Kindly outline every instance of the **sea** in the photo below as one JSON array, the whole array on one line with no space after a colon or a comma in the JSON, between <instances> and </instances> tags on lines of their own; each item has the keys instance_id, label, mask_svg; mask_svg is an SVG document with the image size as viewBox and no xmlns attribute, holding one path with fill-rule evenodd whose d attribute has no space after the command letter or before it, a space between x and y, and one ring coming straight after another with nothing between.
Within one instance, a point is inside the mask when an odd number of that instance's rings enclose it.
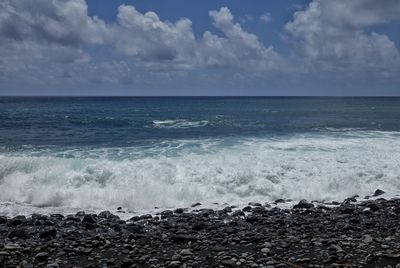
<instances>
[{"instance_id":1,"label":"sea","mask_svg":"<svg viewBox=\"0 0 400 268\"><path fill-rule=\"evenodd\" d=\"M250 202L267 203L281 198L297 202L302 199L322 202L339 201L356 194L363 198L379 188L386 192L385 197L397 196L400 192L400 98L388 97L176 97L0 97L0 215L10 215L39 213L74 213L82 210L96 212L104 210L116 211L119 206L127 215L149 213L180 207L185 208L199 202L204 207L242 206Z\"/></svg>"}]
</instances>

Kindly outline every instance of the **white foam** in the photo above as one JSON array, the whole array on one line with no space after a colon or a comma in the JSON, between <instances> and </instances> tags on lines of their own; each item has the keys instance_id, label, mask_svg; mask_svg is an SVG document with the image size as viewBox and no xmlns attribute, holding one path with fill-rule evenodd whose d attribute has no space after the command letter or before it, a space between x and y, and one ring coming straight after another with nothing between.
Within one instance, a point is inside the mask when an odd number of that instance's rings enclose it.
<instances>
[{"instance_id":1,"label":"white foam","mask_svg":"<svg viewBox=\"0 0 400 268\"><path fill-rule=\"evenodd\" d=\"M149 211L155 207L165 208L186 207L196 202L200 202L207 206L215 202L241 205L250 201L266 202L281 198L297 200L303 199L314 200L341 200L355 194L362 196L370 194L376 189L380 188L394 195L400 193L400 139L398 133L361 132L347 137L325 136L298 136L286 139L245 139L230 143L222 140L190 141L200 146L171 146L177 153L171 154L169 150L154 154L145 153L142 157L115 159L107 156L106 151L111 149L95 150L99 157L95 158L77 154L71 158L58 157L51 154L47 156L17 155L4 154L0 156L0 214L12 214L51 211L64 211L113 209L122 205L129 213ZM134 148L121 148L122 151L138 150Z\"/></svg>"},{"instance_id":2,"label":"white foam","mask_svg":"<svg viewBox=\"0 0 400 268\"><path fill-rule=\"evenodd\" d=\"M191 121L183 119L178 119L174 120L154 120L153 123L153 127L160 128L188 128L199 127L203 127L209 124L210 123L206 120L196 121Z\"/></svg>"}]
</instances>

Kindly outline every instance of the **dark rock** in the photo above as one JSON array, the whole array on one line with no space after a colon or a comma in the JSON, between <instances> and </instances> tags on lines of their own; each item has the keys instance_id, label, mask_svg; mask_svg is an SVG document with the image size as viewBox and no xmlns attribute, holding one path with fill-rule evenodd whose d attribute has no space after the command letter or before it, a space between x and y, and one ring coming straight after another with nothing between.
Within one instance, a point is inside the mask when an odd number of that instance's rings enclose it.
<instances>
[{"instance_id":1,"label":"dark rock","mask_svg":"<svg viewBox=\"0 0 400 268\"><path fill-rule=\"evenodd\" d=\"M76 213L75 216L80 217L82 217L86 215L85 211L80 211Z\"/></svg>"},{"instance_id":2,"label":"dark rock","mask_svg":"<svg viewBox=\"0 0 400 268\"><path fill-rule=\"evenodd\" d=\"M223 265L229 267L233 267L235 266L235 262L233 260L229 259L224 259L226 260L222 260L221 263Z\"/></svg>"},{"instance_id":3,"label":"dark rock","mask_svg":"<svg viewBox=\"0 0 400 268\"><path fill-rule=\"evenodd\" d=\"M45 215L39 214L33 213L35 214L32 214L31 218L36 220L40 220L44 221L49 219L49 217Z\"/></svg>"},{"instance_id":4,"label":"dark rock","mask_svg":"<svg viewBox=\"0 0 400 268\"><path fill-rule=\"evenodd\" d=\"M380 189L378 189L374 192L373 196L376 197L381 195L385 193L386 192Z\"/></svg>"},{"instance_id":5,"label":"dark rock","mask_svg":"<svg viewBox=\"0 0 400 268\"><path fill-rule=\"evenodd\" d=\"M15 226L23 224L26 220L26 217L24 216L21 215L17 216L13 218L8 220L7 225L11 227L11 226Z\"/></svg>"},{"instance_id":6,"label":"dark rock","mask_svg":"<svg viewBox=\"0 0 400 268\"><path fill-rule=\"evenodd\" d=\"M64 217L64 215L60 214L51 214L50 217L53 218L60 220L62 220Z\"/></svg>"},{"instance_id":7,"label":"dark rock","mask_svg":"<svg viewBox=\"0 0 400 268\"><path fill-rule=\"evenodd\" d=\"M46 230L45 230L41 232L40 231L39 237L42 238L46 239L49 238L56 237L57 232L55 228L50 228Z\"/></svg>"},{"instance_id":8,"label":"dark rock","mask_svg":"<svg viewBox=\"0 0 400 268\"><path fill-rule=\"evenodd\" d=\"M263 205L260 203L255 202L251 202L247 205L258 207L261 207Z\"/></svg>"},{"instance_id":9,"label":"dark rock","mask_svg":"<svg viewBox=\"0 0 400 268\"><path fill-rule=\"evenodd\" d=\"M273 202L276 204L283 203L287 202L283 199L278 199Z\"/></svg>"},{"instance_id":10,"label":"dark rock","mask_svg":"<svg viewBox=\"0 0 400 268\"><path fill-rule=\"evenodd\" d=\"M370 202L372 203L368 203L367 206L370 210L374 212L379 210L380 208L380 206L375 202Z\"/></svg>"},{"instance_id":11,"label":"dark rock","mask_svg":"<svg viewBox=\"0 0 400 268\"><path fill-rule=\"evenodd\" d=\"M315 206L311 203L309 203L305 200L301 200L298 204L293 207L295 209L307 209L312 208Z\"/></svg>"},{"instance_id":12,"label":"dark rock","mask_svg":"<svg viewBox=\"0 0 400 268\"><path fill-rule=\"evenodd\" d=\"M171 236L171 240L175 241L176 242L183 242L194 241L197 239L193 236L189 235L177 234L178 235L173 235Z\"/></svg>"},{"instance_id":13,"label":"dark rock","mask_svg":"<svg viewBox=\"0 0 400 268\"><path fill-rule=\"evenodd\" d=\"M117 216L113 215L110 211L103 211L99 213L98 217L106 219L110 219L115 217Z\"/></svg>"},{"instance_id":14,"label":"dark rock","mask_svg":"<svg viewBox=\"0 0 400 268\"><path fill-rule=\"evenodd\" d=\"M145 220L152 219L152 215L150 214L146 214L144 215L143 215L139 217L141 221L142 220Z\"/></svg>"},{"instance_id":15,"label":"dark rock","mask_svg":"<svg viewBox=\"0 0 400 268\"><path fill-rule=\"evenodd\" d=\"M357 199L354 197L348 197L350 198L346 198L343 202L344 204L348 204L357 202Z\"/></svg>"},{"instance_id":16,"label":"dark rock","mask_svg":"<svg viewBox=\"0 0 400 268\"><path fill-rule=\"evenodd\" d=\"M7 217L3 216L0 216L0 224L6 224L7 222Z\"/></svg>"},{"instance_id":17,"label":"dark rock","mask_svg":"<svg viewBox=\"0 0 400 268\"><path fill-rule=\"evenodd\" d=\"M24 228L16 228L18 229L11 230L8 236L11 240L11 238L15 238L26 239L30 237L30 235L28 231Z\"/></svg>"},{"instance_id":18,"label":"dark rock","mask_svg":"<svg viewBox=\"0 0 400 268\"><path fill-rule=\"evenodd\" d=\"M162 211L161 214L161 219L167 218L172 216L173 215L173 211L169 210L164 210L166 211Z\"/></svg>"},{"instance_id":19,"label":"dark rock","mask_svg":"<svg viewBox=\"0 0 400 268\"><path fill-rule=\"evenodd\" d=\"M131 223L127 224L126 225L124 228L130 232L135 233L144 233L144 229L143 226L137 224Z\"/></svg>"},{"instance_id":20,"label":"dark rock","mask_svg":"<svg viewBox=\"0 0 400 268\"><path fill-rule=\"evenodd\" d=\"M193 205L190 207L196 207L201 205L201 203L198 202L198 203L191 204Z\"/></svg>"},{"instance_id":21,"label":"dark rock","mask_svg":"<svg viewBox=\"0 0 400 268\"><path fill-rule=\"evenodd\" d=\"M140 220L141 219L140 216L134 216L129 219L129 220L135 222Z\"/></svg>"},{"instance_id":22,"label":"dark rock","mask_svg":"<svg viewBox=\"0 0 400 268\"><path fill-rule=\"evenodd\" d=\"M245 216L245 213L241 210L237 210L233 212L232 215L233 216Z\"/></svg>"},{"instance_id":23,"label":"dark rock","mask_svg":"<svg viewBox=\"0 0 400 268\"><path fill-rule=\"evenodd\" d=\"M174 213L177 214L181 214L185 211L184 210L183 208L178 208L174 210Z\"/></svg>"},{"instance_id":24,"label":"dark rock","mask_svg":"<svg viewBox=\"0 0 400 268\"><path fill-rule=\"evenodd\" d=\"M242 211L247 212L251 211L252 209L252 207L251 206L247 206L243 208Z\"/></svg>"},{"instance_id":25,"label":"dark rock","mask_svg":"<svg viewBox=\"0 0 400 268\"><path fill-rule=\"evenodd\" d=\"M199 222L195 222L192 227L193 230L198 231L205 229L207 227L206 223L202 221L197 221Z\"/></svg>"},{"instance_id":26,"label":"dark rock","mask_svg":"<svg viewBox=\"0 0 400 268\"><path fill-rule=\"evenodd\" d=\"M41 252L35 255L35 260L39 262L42 262L47 260L49 256L50 255L46 252Z\"/></svg>"},{"instance_id":27,"label":"dark rock","mask_svg":"<svg viewBox=\"0 0 400 268\"><path fill-rule=\"evenodd\" d=\"M121 268L127 268L131 267L134 263L134 261L133 260L129 258L125 258L125 260L124 258L121 264Z\"/></svg>"},{"instance_id":28,"label":"dark rock","mask_svg":"<svg viewBox=\"0 0 400 268\"><path fill-rule=\"evenodd\" d=\"M225 207L222 211L223 212L228 213L232 212L232 207L228 206L229 207Z\"/></svg>"},{"instance_id":29,"label":"dark rock","mask_svg":"<svg viewBox=\"0 0 400 268\"><path fill-rule=\"evenodd\" d=\"M87 214L85 215L84 215L82 219L82 223L84 223L95 224L96 222L95 218L91 215Z\"/></svg>"}]
</instances>

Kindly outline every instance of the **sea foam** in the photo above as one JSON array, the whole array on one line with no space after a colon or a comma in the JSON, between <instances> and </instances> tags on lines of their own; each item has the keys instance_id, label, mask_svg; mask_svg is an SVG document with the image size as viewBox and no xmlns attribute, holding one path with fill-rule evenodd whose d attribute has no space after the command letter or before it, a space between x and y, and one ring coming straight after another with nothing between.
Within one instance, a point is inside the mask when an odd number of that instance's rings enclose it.
<instances>
[{"instance_id":1,"label":"sea foam","mask_svg":"<svg viewBox=\"0 0 400 268\"><path fill-rule=\"evenodd\" d=\"M175 141L173 146L167 147L163 144L152 148L152 153L142 148L107 148L90 151L70 150L66 155L48 152L39 154L31 153L9 153L0 155L0 214L10 214L40 212L114 209L120 205L131 213L149 211L155 207L163 208L186 207L196 202L200 202L207 206L215 202L242 205L250 201L269 202L279 198L298 200L302 199L315 200L340 200L358 193L361 197L372 193L377 187L394 194L400 193L400 139L398 133L382 132L365 132L359 131L349 133L344 136L327 135L299 135L279 139L267 138L259 139L207 140ZM109 150L119 154L106 154Z\"/></svg>"}]
</instances>

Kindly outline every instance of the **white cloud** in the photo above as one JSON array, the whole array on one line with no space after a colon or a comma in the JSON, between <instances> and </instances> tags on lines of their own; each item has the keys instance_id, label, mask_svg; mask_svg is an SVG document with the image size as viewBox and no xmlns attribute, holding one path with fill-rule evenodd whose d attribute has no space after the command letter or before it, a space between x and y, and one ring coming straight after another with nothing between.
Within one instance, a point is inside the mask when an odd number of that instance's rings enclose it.
<instances>
[{"instance_id":1,"label":"white cloud","mask_svg":"<svg viewBox=\"0 0 400 268\"><path fill-rule=\"evenodd\" d=\"M386 23L400 18L400 1L390 0L375 1L371 0L336 1L320 0L313 0L306 9L295 12L293 20L286 24L285 29L297 52L285 57L277 53L273 47L263 44L257 35L247 31L244 25L240 24L227 7L209 11L209 15L214 28L196 36L193 31L191 19L181 18L173 22L163 20L153 11L142 13L130 5L122 5L118 8L116 21L107 23L99 18L88 15L88 7L85 0L1 0L0 5L0 80L11 79L25 80L29 83L61 83L66 81L72 83L129 83L155 76L171 79L172 75L181 76L189 73L201 76L213 74L213 80L222 73L243 78L256 76L265 77L269 74L290 72L301 73L311 72L315 70L338 71L345 73L368 70L378 71L387 74L399 67L399 52L394 42L386 35L368 31L367 27L382 23ZM271 13L266 13L259 17L260 21L267 23L271 21ZM247 14L241 19L245 21L253 20L252 16Z\"/></svg>"},{"instance_id":2,"label":"white cloud","mask_svg":"<svg viewBox=\"0 0 400 268\"><path fill-rule=\"evenodd\" d=\"M271 22L272 18L271 14L268 12L265 13L259 17L259 19L262 23L266 23L266 24L270 22Z\"/></svg>"},{"instance_id":3,"label":"white cloud","mask_svg":"<svg viewBox=\"0 0 400 268\"><path fill-rule=\"evenodd\" d=\"M394 42L390 40L388 36L373 32L369 33L365 27L388 21L400 17L400 1L387 0L383 1L359 0L350 1L340 0L335 1L319 0L313 0L305 10L295 12L293 21L287 23L285 27L294 39L296 46L306 58L306 60L316 68L345 71L348 69L354 71L374 70L377 71L390 69L399 64L399 52Z\"/></svg>"},{"instance_id":4,"label":"white cloud","mask_svg":"<svg viewBox=\"0 0 400 268\"><path fill-rule=\"evenodd\" d=\"M202 60L207 60L206 64L220 66L237 66L245 68L253 67L253 73L262 70L272 70L281 68L284 62L274 50L272 46L266 47L261 43L256 35L247 32L242 28L240 24L234 22L234 18L229 9L224 7L217 11L210 11L209 14L213 20L214 26L218 29L226 36L220 37L209 32L205 32L201 41L202 45L200 49Z\"/></svg>"},{"instance_id":5,"label":"white cloud","mask_svg":"<svg viewBox=\"0 0 400 268\"><path fill-rule=\"evenodd\" d=\"M272 47L265 47L258 39L256 35L246 32L239 23L234 23L234 18L229 9L225 7L209 13L215 27L222 32L223 36L216 35L206 31L201 38L196 39L192 29L192 22L186 18L182 18L175 22L162 21L156 13L150 11L143 14L130 5L122 5L118 8L117 19L114 23L107 23L96 17L88 17L88 8L85 0L39 0L34 2L27 0L18 1L6 0L0 4L0 54L2 58L0 72L4 74L25 70L25 77L41 76L37 73L43 70L43 75L54 77L58 74L70 80L75 77L78 82L84 79L92 81L90 70L109 70L102 65L98 68L93 67L101 61L91 62L90 46L106 47L119 53L110 53L102 58L110 63L119 62L121 58L130 67L123 70L143 70L159 72L173 72L218 67L244 69L254 68L251 72L277 69L280 65L281 59ZM111 82L119 79L104 79ZM87 63L87 68L81 68Z\"/></svg>"}]
</instances>

